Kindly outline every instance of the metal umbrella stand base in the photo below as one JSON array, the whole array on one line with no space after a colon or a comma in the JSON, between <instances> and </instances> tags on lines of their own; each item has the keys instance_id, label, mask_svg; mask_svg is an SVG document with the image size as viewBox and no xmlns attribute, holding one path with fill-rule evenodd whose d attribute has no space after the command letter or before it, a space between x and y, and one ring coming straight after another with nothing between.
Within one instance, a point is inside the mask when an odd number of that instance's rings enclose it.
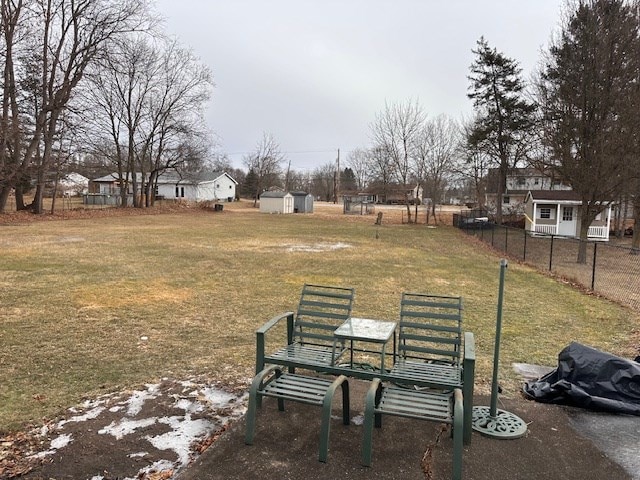
<instances>
[{"instance_id":1,"label":"metal umbrella stand base","mask_svg":"<svg viewBox=\"0 0 640 480\"><path fill-rule=\"evenodd\" d=\"M519 417L505 410L497 409L495 415L491 415L491 411L490 407L477 406L473 408L473 414L472 423L473 429L486 436L502 439L516 439L525 435L527 430L527 424Z\"/></svg>"},{"instance_id":2,"label":"metal umbrella stand base","mask_svg":"<svg viewBox=\"0 0 640 480\"><path fill-rule=\"evenodd\" d=\"M527 430L527 424L517 416L509 412L503 410L497 409L498 389L498 369L500 345L504 283L505 271L507 267L507 261L503 258L500 263L500 276L497 315L495 345L494 352L493 375L491 397L491 407L485 407L479 406L473 407L472 424L472 428L482 434L491 437L501 439L515 439L524 436Z\"/></svg>"}]
</instances>

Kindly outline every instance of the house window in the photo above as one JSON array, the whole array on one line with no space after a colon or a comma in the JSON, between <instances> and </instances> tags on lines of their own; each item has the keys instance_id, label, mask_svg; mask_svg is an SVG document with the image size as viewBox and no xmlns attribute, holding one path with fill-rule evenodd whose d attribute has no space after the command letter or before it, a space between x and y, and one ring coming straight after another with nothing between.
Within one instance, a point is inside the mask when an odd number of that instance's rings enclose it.
<instances>
[{"instance_id":1,"label":"house window","mask_svg":"<svg viewBox=\"0 0 640 480\"><path fill-rule=\"evenodd\" d=\"M551 208L547 207L542 207L544 208L540 208L540 218L543 219L551 219Z\"/></svg>"},{"instance_id":2,"label":"house window","mask_svg":"<svg viewBox=\"0 0 640 480\"><path fill-rule=\"evenodd\" d=\"M562 220L565 221L573 221L573 207L563 207L563 211Z\"/></svg>"},{"instance_id":3,"label":"house window","mask_svg":"<svg viewBox=\"0 0 640 480\"><path fill-rule=\"evenodd\" d=\"M510 197L508 196L504 196L503 199L503 204L509 204L510 202Z\"/></svg>"},{"instance_id":4,"label":"house window","mask_svg":"<svg viewBox=\"0 0 640 480\"><path fill-rule=\"evenodd\" d=\"M534 181L534 185L539 185L539 178L535 178Z\"/></svg>"},{"instance_id":5,"label":"house window","mask_svg":"<svg viewBox=\"0 0 640 480\"><path fill-rule=\"evenodd\" d=\"M175 196L178 197L184 197L184 187L182 186L183 187L176 186L175 191Z\"/></svg>"}]
</instances>

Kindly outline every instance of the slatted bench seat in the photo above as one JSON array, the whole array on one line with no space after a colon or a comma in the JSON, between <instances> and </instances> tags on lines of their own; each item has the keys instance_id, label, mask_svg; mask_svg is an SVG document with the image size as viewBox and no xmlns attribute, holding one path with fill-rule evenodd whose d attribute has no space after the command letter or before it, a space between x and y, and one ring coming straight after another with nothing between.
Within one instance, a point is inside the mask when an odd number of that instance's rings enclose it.
<instances>
[{"instance_id":1,"label":"slatted bench seat","mask_svg":"<svg viewBox=\"0 0 640 480\"><path fill-rule=\"evenodd\" d=\"M354 296L354 288L304 284L296 313L287 312L273 318L256 331L256 374L262 370L267 363L287 366L292 374L300 366L313 370L322 371L323 367L331 366L346 350L345 342L341 342L335 352L333 332L351 316ZM283 320L287 320L287 344L274 352L266 352L266 333Z\"/></svg>"},{"instance_id":2,"label":"slatted bench seat","mask_svg":"<svg viewBox=\"0 0 640 480\"><path fill-rule=\"evenodd\" d=\"M454 447L453 462L453 480L460 480L462 475L463 429L463 403L462 392L459 388L445 393L426 390L421 390L383 385L380 379L375 378L372 382L367 394L365 405L364 434L362 449L362 464L371 467L373 426L381 427L383 414L444 423L452 425L452 431Z\"/></svg>"},{"instance_id":3,"label":"slatted bench seat","mask_svg":"<svg viewBox=\"0 0 640 480\"><path fill-rule=\"evenodd\" d=\"M348 383L346 377L342 375L333 379L287 373L282 372L282 367L275 365L265 369L254 378L250 390L248 410L246 416L246 423L245 444L252 445L255 432L255 425L256 411L261 405L262 397L272 397L278 399L278 407L280 411L284 411L284 401L293 401L322 407L322 415L319 454L319 461L326 462L328 454L328 445L332 403L335 390L340 386L342 390L343 412L343 425L349 425L350 420Z\"/></svg>"}]
</instances>

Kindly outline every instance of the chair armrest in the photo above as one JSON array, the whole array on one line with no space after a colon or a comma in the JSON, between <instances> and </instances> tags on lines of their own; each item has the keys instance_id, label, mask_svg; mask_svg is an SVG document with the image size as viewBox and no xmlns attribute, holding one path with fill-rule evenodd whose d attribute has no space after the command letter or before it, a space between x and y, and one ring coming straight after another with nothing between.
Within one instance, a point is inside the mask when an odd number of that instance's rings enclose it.
<instances>
[{"instance_id":1,"label":"chair armrest","mask_svg":"<svg viewBox=\"0 0 640 480\"><path fill-rule=\"evenodd\" d=\"M464 332L464 360L471 360L475 362L475 341L474 336L472 332Z\"/></svg>"},{"instance_id":2,"label":"chair armrest","mask_svg":"<svg viewBox=\"0 0 640 480\"><path fill-rule=\"evenodd\" d=\"M293 326L294 312L286 312L271 319L260 327L256 332L256 375L264 369L265 347L265 334L278 323L284 319L287 319L287 344L291 343L293 339Z\"/></svg>"}]
</instances>

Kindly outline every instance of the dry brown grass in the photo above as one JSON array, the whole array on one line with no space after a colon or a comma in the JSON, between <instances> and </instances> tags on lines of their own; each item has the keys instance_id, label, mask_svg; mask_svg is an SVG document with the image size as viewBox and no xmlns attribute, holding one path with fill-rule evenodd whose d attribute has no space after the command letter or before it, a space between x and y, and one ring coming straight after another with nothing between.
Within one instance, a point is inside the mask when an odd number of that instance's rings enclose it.
<instances>
[{"instance_id":1,"label":"dry brown grass","mask_svg":"<svg viewBox=\"0 0 640 480\"><path fill-rule=\"evenodd\" d=\"M401 215L385 210L383 226L374 226L375 217L343 216L339 207L318 204L313 215L263 215L244 202L226 205L221 214L183 206L169 213L150 215L137 211L53 222L37 221L14 222L0 227L0 368L0 431L49 417L78 402L83 396L152 381L164 376L206 375L245 383L252 375L255 358L255 329L272 316L295 307L303 282L353 286L356 290L355 315L396 319L402 290L462 295L465 299L465 327L476 334L478 353L478 387L490 382L498 276L498 258L454 228L401 225ZM515 263L507 271L501 375L507 393L513 394L520 385L509 367L513 361L554 365L558 351L573 339L620 355L633 356L637 343L639 316L610 302L588 296ZM284 337L272 336L273 345L282 343Z\"/></svg>"}]
</instances>

